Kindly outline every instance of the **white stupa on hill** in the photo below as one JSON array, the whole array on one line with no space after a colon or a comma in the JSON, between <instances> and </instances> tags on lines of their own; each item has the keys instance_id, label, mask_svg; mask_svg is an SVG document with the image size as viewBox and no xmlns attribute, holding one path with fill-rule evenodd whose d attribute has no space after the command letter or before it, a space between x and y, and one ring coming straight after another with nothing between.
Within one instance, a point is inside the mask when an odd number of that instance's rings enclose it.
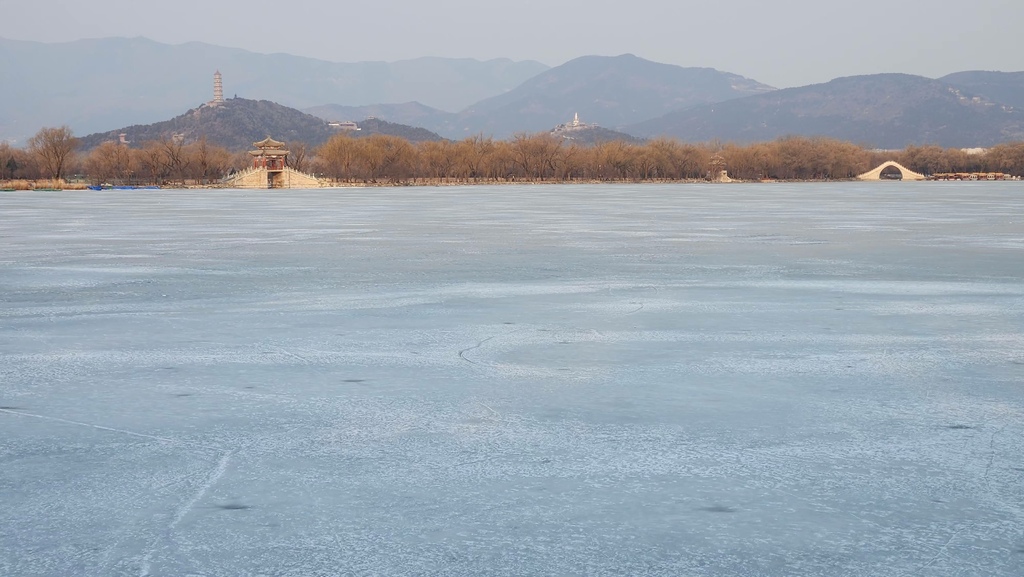
<instances>
[{"instance_id":1,"label":"white stupa on hill","mask_svg":"<svg viewBox=\"0 0 1024 577\"><path fill-rule=\"evenodd\" d=\"M597 124L589 124L580 121L578 113L574 113L574 118L571 122L557 125L552 131L554 133L575 131L592 128L596 128Z\"/></svg>"}]
</instances>

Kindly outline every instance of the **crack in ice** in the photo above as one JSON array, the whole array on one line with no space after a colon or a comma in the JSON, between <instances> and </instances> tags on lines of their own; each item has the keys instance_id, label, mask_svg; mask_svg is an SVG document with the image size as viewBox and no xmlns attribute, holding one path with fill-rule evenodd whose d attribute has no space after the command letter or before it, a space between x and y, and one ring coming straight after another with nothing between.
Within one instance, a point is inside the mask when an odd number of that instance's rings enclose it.
<instances>
[{"instance_id":1,"label":"crack in ice","mask_svg":"<svg viewBox=\"0 0 1024 577\"><path fill-rule=\"evenodd\" d=\"M222 455L216 467L210 474L206 480L193 495L191 499L178 509L167 529L168 536L195 507L206 494L223 476L227 470L229 462L234 452L232 449ZM139 577L148 577L151 573L153 556L156 552L160 538L156 538L151 545L140 565Z\"/></svg>"},{"instance_id":2,"label":"crack in ice","mask_svg":"<svg viewBox=\"0 0 1024 577\"><path fill-rule=\"evenodd\" d=\"M167 443L182 444L190 444L180 440L135 432L123 429L113 428L95 424L24 412L7 409L0 409L0 412L16 415L46 420L112 432L154 440Z\"/></svg>"},{"instance_id":3,"label":"crack in ice","mask_svg":"<svg viewBox=\"0 0 1024 577\"><path fill-rule=\"evenodd\" d=\"M466 357L465 354L466 352L480 348L483 344L497 337L496 336L492 336L487 338L480 341L475 345L459 351L458 356L468 363L476 365L478 363Z\"/></svg>"}]
</instances>

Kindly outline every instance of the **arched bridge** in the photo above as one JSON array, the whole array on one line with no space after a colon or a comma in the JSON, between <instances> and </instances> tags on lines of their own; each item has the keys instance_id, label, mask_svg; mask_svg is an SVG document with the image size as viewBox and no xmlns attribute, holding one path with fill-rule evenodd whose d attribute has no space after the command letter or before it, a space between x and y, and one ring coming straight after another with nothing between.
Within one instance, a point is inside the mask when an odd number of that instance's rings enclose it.
<instances>
[{"instance_id":1,"label":"arched bridge","mask_svg":"<svg viewBox=\"0 0 1024 577\"><path fill-rule=\"evenodd\" d=\"M923 174L917 173L910 170L895 161L887 161L876 168L856 177L860 180L880 180L882 171L892 166L901 172L903 180L925 180L926 178Z\"/></svg>"}]
</instances>

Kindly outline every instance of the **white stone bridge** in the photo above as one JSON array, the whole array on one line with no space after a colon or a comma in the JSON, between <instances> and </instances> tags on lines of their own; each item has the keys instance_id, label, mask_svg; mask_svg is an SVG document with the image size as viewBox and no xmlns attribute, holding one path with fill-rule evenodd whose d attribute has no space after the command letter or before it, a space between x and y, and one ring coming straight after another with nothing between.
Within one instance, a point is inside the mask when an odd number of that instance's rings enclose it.
<instances>
[{"instance_id":1,"label":"white stone bridge","mask_svg":"<svg viewBox=\"0 0 1024 577\"><path fill-rule=\"evenodd\" d=\"M881 180L881 173L886 169L892 167L896 168L901 174L903 180L913 180L917 181L927 179L923 174L914 172L894 161L887 161L876 168L872 170L857 176L857 180L863 180L874 181Z\"/></svg>"}]
</instances>

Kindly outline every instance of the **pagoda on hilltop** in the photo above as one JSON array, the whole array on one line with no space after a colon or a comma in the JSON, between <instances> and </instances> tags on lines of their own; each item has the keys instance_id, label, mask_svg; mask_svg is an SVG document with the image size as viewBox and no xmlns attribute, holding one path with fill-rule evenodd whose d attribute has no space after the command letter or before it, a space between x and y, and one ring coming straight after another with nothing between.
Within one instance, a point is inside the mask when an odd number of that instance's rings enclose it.
<instances>
[{"instance_id":1,"label":"pagoda on hilltop","mask_svg":"<svg viewBox=\"0 0 1024 577\"><path fill-rule=\"evenodd\" d=\"M208 105L213 107L220 106L224 104L223 88L222 75L218 69L214 75L214 97L212 101L208 102Z\"/></svg>"}]
</instances>

